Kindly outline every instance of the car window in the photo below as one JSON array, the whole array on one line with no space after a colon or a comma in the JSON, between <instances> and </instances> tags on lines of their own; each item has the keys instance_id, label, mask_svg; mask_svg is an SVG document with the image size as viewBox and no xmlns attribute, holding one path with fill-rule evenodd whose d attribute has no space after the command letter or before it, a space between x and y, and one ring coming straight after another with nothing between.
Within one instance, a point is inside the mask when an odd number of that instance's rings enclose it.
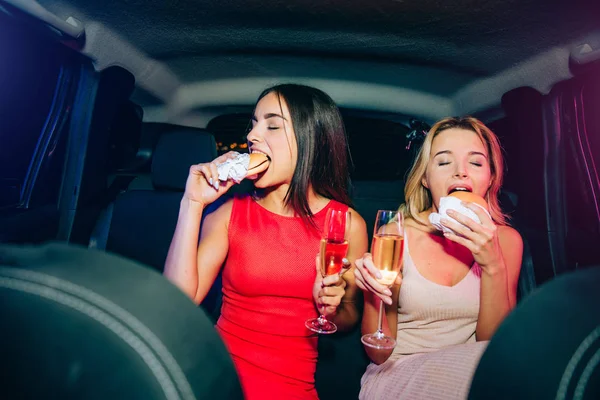
<instances>
[{"instance_id":1,"label":"car window","mask_svg":"<svg viewBox=\"0 0 600 400\"><path fill-rule=\"evenodd\" d=\"M249 113L234 113L221 115L212 119L207 126L207 130L214 134L217 145L218 154L221 155L229 151L236 151L242 153L248 152L246 140L246 136L251 126L250 120L251 116Z\"/></svg>"},{"instance_id":2,"label":"car window","mask_svg":"<svg viewBox=\"0 0 600 400\"><path fill-rule=\"evenodd\" d=\"M394 180L403 179L412 161L407 148L407 135L410 130L407 126L390 120L373 117L357 116L352 113L344 112L344 121L348 138L352 162L351 176L353 180Z\"/></svg>"},{"instance_id":3,"label":"car window","mask_svg":"<svg viewBox=\"0 0 600 400\"><path fill-rule=\"evenodd\" d=\"M61 61L50 41L41 40L35 33L20 29L15 22L0 20L0 207L17 204L21 201L21 194L26 176L32 160L41 133L44 129L54 97L58 79L61 69Z\"/></svg>"},{"instance_id":4,"label":"car window","mask_svg":"<svg viewBox=\"0 0 600 400\"><path fill-rule=\"evenodd\" d=\"M577 267L595 264L600 256L600 249L598 245L600 238L600 195L599 191L600 153L600 85L600 79L592 75L592 78L581 81L583 86L576 86L573 92L576 101L563 102L563 116L566 122L567 144L565 151L565 196L567 204L567 248L570 265Z\"/></svg>"},{"instance_id":5,"label":"car window","mask_svg":"<svg viewBox=\"0 0 600 400\"><path fill-rule=\"evenodd\" d=\"M600 79L596 78L597 79L585 86L582 91L582 98L584 122L584 127L589 145L590 149L590 153L597 172L600 167L600 112L598 112L600 109Z\"/></svg>"}]
</instances>

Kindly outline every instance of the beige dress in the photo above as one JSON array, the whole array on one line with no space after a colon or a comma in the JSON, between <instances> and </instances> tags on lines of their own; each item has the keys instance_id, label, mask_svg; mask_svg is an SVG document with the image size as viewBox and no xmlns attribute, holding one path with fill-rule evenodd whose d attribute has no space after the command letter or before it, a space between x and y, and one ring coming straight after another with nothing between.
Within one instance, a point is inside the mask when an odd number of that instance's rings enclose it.
<instances>
[{"instance_id":1,"label":"beige dress","mask_svg":"<svg viewBox=\"0 0 600 400\"><path fill-rule=\"evenodd\" d=\"M436 284L423 277L417 269L408 251L408 240L405 240L403 275L403 281L399 296L397 344L390 358L382 365L369 365L361 381L360 399L438 399L443 400L467 398L471 379L480 358L488 342L475 342L475 332L479 308L481 269L476 263L461 281L452 287Z\"/></svg>"}]
</instances>

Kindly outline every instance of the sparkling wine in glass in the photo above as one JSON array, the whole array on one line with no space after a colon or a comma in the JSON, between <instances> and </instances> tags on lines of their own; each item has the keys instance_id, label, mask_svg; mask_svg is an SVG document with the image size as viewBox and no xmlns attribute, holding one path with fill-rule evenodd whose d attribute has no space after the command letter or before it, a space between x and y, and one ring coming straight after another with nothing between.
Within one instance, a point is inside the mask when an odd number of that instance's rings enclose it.
<instances>
[{"instance_id":1,"label":"sparkling wine in glass","mask_svg":"<svg viewBox=\"0 0 600 400\"><path fill-rule=\"evenodd\" d=\"M401 212L385 210L379 210L377 215L371 249L374 264L379 270L382 276L378 281L381 284L388 287L392 285L400 272L402 261L404 245L404 237L403 220ZM391 337L384 335L382 328L382 324L384 309L383 301L380 301L379 315L378 320L378 328L376 332L362 336L361 340L364 345L378 349L391 349L395 347L396 341Z\"/></svg>"},{"instance_id":2,"label":"sparkling wine in glass","mask_svg":"<svg viewBox=\"0 0 600 400\"><path fill-rule=\"evenodd\" d=\"M344 259L346 255L348 247L348 238L350 229L351 215L349 211L345 211L330 209L327 212L323 233L320 244L320 256L321 272L324 277L341 273L344 266ZM322 314L317 318L310 319L305 322L306 327L314 332L322 334L330 334L337 331L337 327L333 322L329 321Z\"/></svg>"}]
</instances>

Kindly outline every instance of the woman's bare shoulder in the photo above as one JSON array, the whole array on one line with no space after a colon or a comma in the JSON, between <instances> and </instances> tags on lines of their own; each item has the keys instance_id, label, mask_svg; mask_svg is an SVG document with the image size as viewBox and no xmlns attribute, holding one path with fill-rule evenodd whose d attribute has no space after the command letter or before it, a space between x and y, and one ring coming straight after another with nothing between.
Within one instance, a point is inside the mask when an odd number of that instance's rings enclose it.
<instances>
[{"instance_id":1,"label":"woman's bare shoulder","mask_svg":"<svg viewBox=\"0 0 600 400\"><path fill-rule=\"evenodd\" d=\"M205 213L205 218L206 223L211 225L218 224L224 224L228 226L231 216L233 208L234 198L228 198L226 199L219 199L213 203L207 206Z\"/></svg>"},{"instance_id":2,"label":"woman's bare shoulder","mask_svg":"<svg viewBox=\"0 0 600 400\"><path fill-rule=\"evenodd\" d=\"M498 226L498 236L501 242L501 243L517 245L522 246L522 238L519 232L514 228L510 226L506 225Z\"/></svg>"},{"instance_id":3,"label":"woman's bare shoulder","mask_svg":"<svg viewBox=\"0 0 600 400\"><path fill-rule=\"evenodd\" d=\"M410 231L416 231L429 234L433 234L437 231L431 224L427 224L428 218L430 212L426 211L418 215L419 220L412 218L404 218L404 226Z\"/></svg>"},{"instance_id":4,"label":"woman's bare shoulder","mask_svg":"<svg viewBox=\"0 0 600 400\"><path fill-rule=\"evenodd\" d=\"M350 207L348 207L349 212L350 210L352 221L352 225L357 224L358 226L366 228L366 223L363 217L354 209Z\"/></svg>"}]
</instances>

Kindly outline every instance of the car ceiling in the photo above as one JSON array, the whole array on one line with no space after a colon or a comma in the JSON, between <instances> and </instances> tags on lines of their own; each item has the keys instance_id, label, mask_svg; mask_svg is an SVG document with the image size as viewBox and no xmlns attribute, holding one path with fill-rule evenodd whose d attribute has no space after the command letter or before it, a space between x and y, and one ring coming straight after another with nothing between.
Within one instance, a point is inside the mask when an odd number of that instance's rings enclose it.
<instances>
[{"instance_id":1,"label":"car ceiling","mask_svg":"<svg viewBox=\"0 0 600 400\"><path fill-rule=\"evenodd\" d=\"M430 119L450 113L476 112L497 106L503 92L518 86L532 86L544 92L555 82L569 77L568 58L570 51L600 27L600 7L592 1L492 0L373 0L369 1L313 0L222 0L218 2L191 0L37 0L41 5L63 19L72 16L84 22L87 38L85 51L96 59L99 69L111 64L121 64L134 73L140 87L135 97L146 107L164 107L171 118L212 106L250 103L260 89L275 80L292 80L310 83L328 90L334 99L345 106L417 114Z\"/></svg>"}]
</instances>

